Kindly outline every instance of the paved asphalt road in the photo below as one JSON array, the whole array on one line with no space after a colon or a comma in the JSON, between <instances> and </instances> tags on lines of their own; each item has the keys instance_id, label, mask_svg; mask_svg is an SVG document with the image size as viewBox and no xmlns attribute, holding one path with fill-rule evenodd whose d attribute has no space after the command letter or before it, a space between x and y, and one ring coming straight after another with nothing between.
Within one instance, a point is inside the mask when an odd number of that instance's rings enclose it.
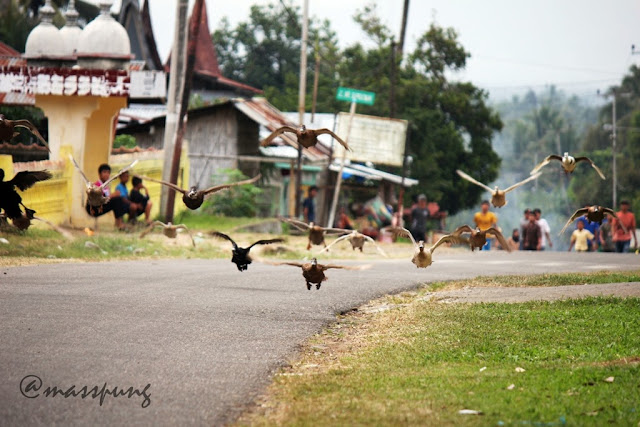
<instances>
[{"instance_id":1,"label":"paved asphalt road","mask_svg":"<svg viewBox=\"0 0 640 427\"><path fill-rule=\"evenodd\" d=\"M242 274L227 260L168 260L129 262L61 264L0 269L0 425L178 424L183 425L217 425L233 421L268 384L275 369L295 356L296 348L340 313L381 295L414 288L418 284L436 280L466 278L478 275L583 271L640 267L638 255L554 253L475 253L437 255L433 266L420 271L407 261L384 261L365 271L329 270L329 280L318 290L307 291L299 268L254 264ZM106 390L134 388L132 398L105 395L103 403L91 397L92 386L102 390L106 382ZM77 397L44 396L45 388L56 386L66 392L74 384ZM88 386L89 391L82 400L81 387Z\"/></svg>"}]
</instances>

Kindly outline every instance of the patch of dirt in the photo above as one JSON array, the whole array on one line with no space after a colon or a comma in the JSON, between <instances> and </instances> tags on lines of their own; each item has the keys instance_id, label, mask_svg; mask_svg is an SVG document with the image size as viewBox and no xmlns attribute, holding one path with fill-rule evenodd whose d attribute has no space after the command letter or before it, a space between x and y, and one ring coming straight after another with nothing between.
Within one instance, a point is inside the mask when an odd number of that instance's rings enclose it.
<instances>
[{"instance_id":1,"label":"patch of dirt","mask_svg":"<svg viewBox=\"0 0 640 427\"><path fill-rule=\"evenodd\" d=\"M419 299L443 303L491 303L495 302L510 303L515 303L531 301L550 301L597 296L640 297L640 282L623 282L620 283L580 285L545 287L503 287L497 288L473 287L448 291L430 292Z\"/></svg>"}]
</instances>

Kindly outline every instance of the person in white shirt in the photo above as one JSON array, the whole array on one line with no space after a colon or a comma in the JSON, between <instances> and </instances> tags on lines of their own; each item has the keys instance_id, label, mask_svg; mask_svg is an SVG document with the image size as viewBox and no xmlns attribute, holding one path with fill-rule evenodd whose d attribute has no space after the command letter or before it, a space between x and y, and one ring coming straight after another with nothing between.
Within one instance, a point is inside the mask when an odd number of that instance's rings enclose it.
<instances>
[{"instance_id":1,"label":"person in white shirt","mask_svg":"<svg viewBox=\"0 0 640 427\"><path fill-rule=\"evenodd\" d=\"M534 211L537 221L542 233L542 241L541 250L545 250L548 243L549 248L553 248L553 244L551 240L550 231L550 227L545 218L541 218L541 210L537 208Z\"/></svg>"}]
</instances>

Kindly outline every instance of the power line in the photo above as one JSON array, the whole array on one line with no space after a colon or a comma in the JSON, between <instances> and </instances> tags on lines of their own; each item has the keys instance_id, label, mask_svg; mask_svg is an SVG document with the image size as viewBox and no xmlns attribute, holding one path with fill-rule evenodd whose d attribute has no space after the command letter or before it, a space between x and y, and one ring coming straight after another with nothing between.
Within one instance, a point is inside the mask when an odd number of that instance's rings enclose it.
<instances>
[{"instance_id":1,"label":"power line","mask_svg":"<svg viewBox=\"0 0 640 427\"><path fill-rule=\"evenodd\" d=\"M495 61L500 62L510 63L518 65L522 65L545 68L562 70L577 71L586 71L596 73L616 75L621 73L617 71L596 69L552 64L540 63L525 61L516 60L508 58L502 58L480 55L472 55L471 59L472 58L486 59Z\"/></svg>"}]
</instances>

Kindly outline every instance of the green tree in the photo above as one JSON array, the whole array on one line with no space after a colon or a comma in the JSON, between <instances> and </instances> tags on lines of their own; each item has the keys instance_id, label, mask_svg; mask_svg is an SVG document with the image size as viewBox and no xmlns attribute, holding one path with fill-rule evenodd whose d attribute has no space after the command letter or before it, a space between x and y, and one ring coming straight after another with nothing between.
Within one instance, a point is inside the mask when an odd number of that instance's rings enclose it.
<instances>
[{"instance_id":1,"label":"green tree","mask_svg":"<svg viewBox=\"0 0 640 427\"><path fill-rule=\"evenodd\" d=\"M254 217L256 214L256 205L257 197L264 191L251 183L247 185L232 187L227 190L216 193L204 202L202 210L205 214L229 216L230 217ZM225 169L221 171L227 178L227 182L234 182L249 179L242 172L236 169Z\"/></svg>"}]
</instances>

